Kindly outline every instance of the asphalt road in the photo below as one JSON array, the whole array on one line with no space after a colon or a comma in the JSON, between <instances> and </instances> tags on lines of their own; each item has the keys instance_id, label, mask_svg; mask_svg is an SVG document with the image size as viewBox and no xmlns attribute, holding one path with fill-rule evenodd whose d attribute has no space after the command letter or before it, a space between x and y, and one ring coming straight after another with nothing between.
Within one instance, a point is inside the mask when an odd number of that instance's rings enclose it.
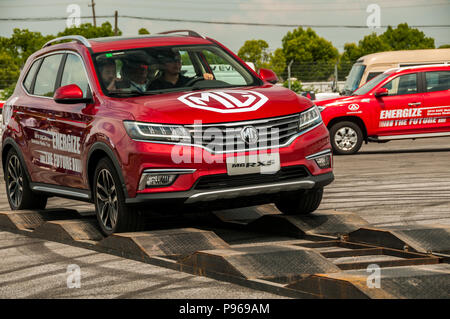
<instances>
[{"instance_id":1,"label":"asphalt road","mask_svg":"<svg viewBox=\"0 0 450 319\"><path fill-rule=\"evenodd\" d=\"M0 230L0 298L201 298L282 298L279 296L203 277L195 276L110 255L48 241L31 238ZM334 156L334 169L336 180L326 188L320 210L333 209L339 211L355 212L375 226L415 224L450 224L450 137L412 141L398 141L381 144L373 144L364 145L358 154L350 156ZM72 208L84 213L92 213L94 209L92 205L64 199L51 198L47 208ZM81 289L67 289L67 268L68 264L78 264L81 269ZM0 187L0 210L9 210L2 176Z\"/></svg>"}]
</instances>

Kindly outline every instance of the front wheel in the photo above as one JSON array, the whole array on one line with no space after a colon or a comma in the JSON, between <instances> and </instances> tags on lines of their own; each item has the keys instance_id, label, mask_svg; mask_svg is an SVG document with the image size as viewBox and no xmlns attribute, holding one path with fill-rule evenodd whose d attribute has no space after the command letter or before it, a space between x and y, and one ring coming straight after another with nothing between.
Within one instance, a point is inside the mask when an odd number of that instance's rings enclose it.
<instances>
[{"instance_id":1,"label":"front wheel","mask_svg":"<svg viewBox=\"0 0 450 319\"><path fill-rule=\"evenodd\" d=\"M361 147L363 140L363 135L360 127L356 123L347 121L342 121L344 122L339 122L333 125L330 130L330 134L331 144L333 149L336 154L347 155L356 153Z\"/></svg>"},{"instance_id":2,"label":"front wheel","mask_svg":"<svg viewBox=\"0 0 450 319\"><path fill-rule=\"evenodd\" d=\"M289 215L306 215L311 213L316 210L319 206L321 202L323 195L323 187L319 188L316 188L299 192L291 193L282 196L275 204L278 209L284 214Z\"/></svg>"},{"instance_id":3,"label":"front wheel","mask_svg":"<svg viewBox=\"0 0 450 319\"><path fill-rule=\"evenodd\" d=\"M116 232L127 232L140 230L142 223L142 218L141 213L129 207L125 206L125 196L120 186L121 184L117 173L111 161L106 158L104 158L99 161L95 171L93 186L93 195L97 219L103 233L108 236Z\"/></svg>"}]
</instances>

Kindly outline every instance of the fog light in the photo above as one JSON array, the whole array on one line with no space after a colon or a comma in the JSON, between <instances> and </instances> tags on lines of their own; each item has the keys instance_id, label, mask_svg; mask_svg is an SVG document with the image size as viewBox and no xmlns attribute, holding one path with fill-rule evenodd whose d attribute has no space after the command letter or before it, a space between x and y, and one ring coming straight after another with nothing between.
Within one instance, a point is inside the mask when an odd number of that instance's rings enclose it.
<instances>
[{"instance_id":1,"label":"fog light","mask_svg":"<svg viewBox=\"0 0 450 319\"><path fill-rule=\"evenodd\" d=\"M330 168L331 168L331 155L326 155L324 156L318 157L314 159L319 168L323 169Z\"/></svg>"},{"instance_id":2,"label":"fog light","mask_svg":"<svg viewBox=\"0 0 450 319\"><path fill-rule=\"evenodd\" d=\"M159 187L168 186L172 184L175 179L176 179L177 175L167 174L160 174L156 175L151 173L144 173L141 177L141 179L139 185L139 190L142 190L146 188L155 187Z\"/></svg>"}]
</instances>

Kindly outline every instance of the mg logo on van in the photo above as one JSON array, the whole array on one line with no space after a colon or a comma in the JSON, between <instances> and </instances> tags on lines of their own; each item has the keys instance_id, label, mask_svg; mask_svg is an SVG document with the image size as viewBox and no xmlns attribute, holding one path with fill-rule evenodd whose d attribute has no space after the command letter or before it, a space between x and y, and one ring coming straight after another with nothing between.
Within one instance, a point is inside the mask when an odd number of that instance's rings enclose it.
<instances>
[{"instance_id":1,"label":"mg logo on van","mask_svg":"<svg viewBox=\"0 0 450 319\"><path fill-rule=\"evenodd\" d=\"M229 90L225 91L220 91L200 92L190 93L180 96L178 100L191 107L201 109L222 113L233 113L253 111L258 109L267 102L268 98L261 93L244 90Z\"/></svg>"}]
</instances>

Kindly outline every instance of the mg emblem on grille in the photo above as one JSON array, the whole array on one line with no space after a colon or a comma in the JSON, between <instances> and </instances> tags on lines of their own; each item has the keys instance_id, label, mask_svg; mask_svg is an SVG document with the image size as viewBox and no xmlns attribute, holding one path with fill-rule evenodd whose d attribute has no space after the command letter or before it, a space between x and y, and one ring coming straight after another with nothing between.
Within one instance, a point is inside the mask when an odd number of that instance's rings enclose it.
<instances>
[{"instance_id":1,"label":"mg emblem on grille","mask_svg":"<svg viewBox=\"0 0 450 319\"><path fill-rule=\"evenodd\" d=\"M256 144L258 140L258 132L256 128L252 126L245 126L241 131L240 135L241 135L242 140L247 144Z\"/></svg>"},{"instance_id":2,"label":"mg emblem on grille","mask_svg":"<svg viewBox=\"0 0 450 319\"><path fill-rule=\"evenodd\" d=\"M178 100L191 107L201 109L223 113L233 113L253 111L257 110L268 101L268 98L264 95L258 92L246 90L226 90L222 91L213 91L189 93L178 97Z\"/></svg>"}]
</instances>

